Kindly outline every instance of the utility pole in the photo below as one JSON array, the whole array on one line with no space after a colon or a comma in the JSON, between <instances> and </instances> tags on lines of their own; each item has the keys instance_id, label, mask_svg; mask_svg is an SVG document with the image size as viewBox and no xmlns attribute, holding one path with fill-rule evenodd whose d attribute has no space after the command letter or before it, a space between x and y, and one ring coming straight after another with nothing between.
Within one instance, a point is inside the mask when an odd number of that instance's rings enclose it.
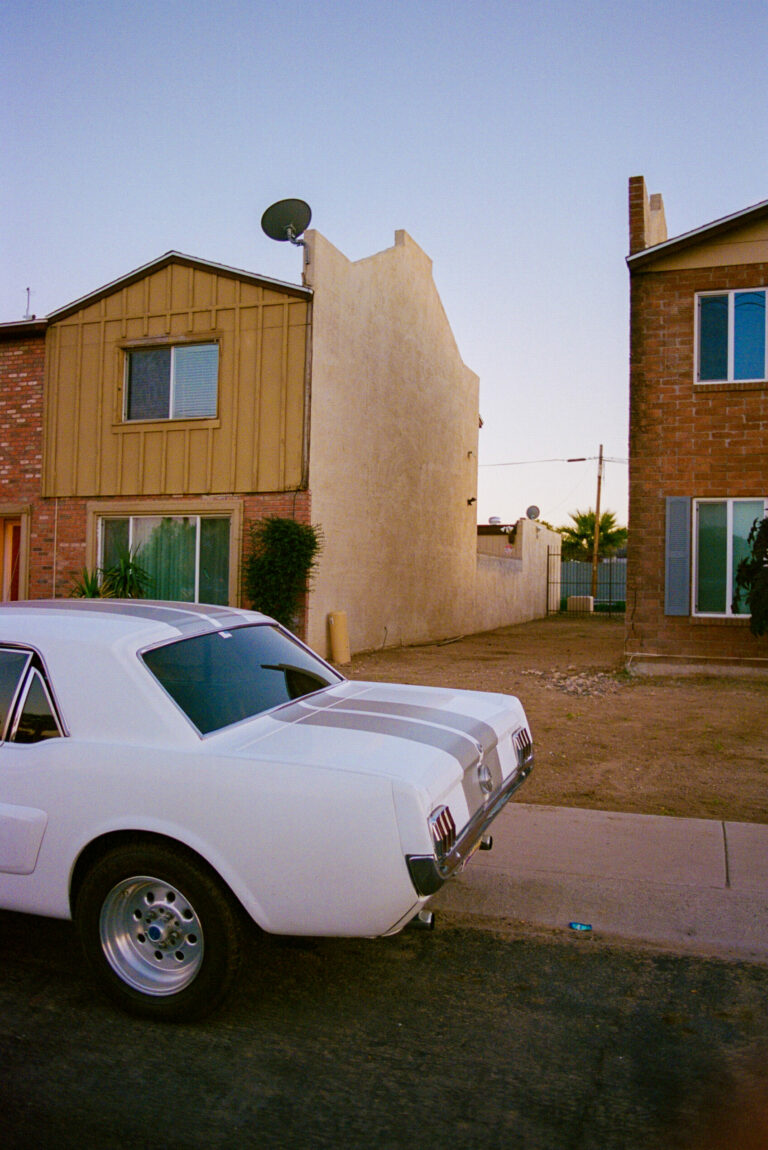
<instances>
[{"instance_id":1,"label":"utility pole","mask_svg":"<svg viewBox=\"0 0 768 1150\"><path fill-rule=\"evenodd\" d=\"M600 443L598 460L597 485L593 546L591 594L594 602L597 596L598 578L598 564L601 504L601 490L603 467L603 445Z\"/></svg>"}]
</instances>

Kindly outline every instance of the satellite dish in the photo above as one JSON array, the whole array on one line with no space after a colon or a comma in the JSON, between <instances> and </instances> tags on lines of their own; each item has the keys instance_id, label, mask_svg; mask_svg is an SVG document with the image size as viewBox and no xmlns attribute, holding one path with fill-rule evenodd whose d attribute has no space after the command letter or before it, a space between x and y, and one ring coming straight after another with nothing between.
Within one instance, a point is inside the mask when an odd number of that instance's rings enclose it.
<instances>
[{"instance_id":1,"label":"satellite dish","mask_svg":"<svg viewBox=\"0 0 768 1150\"><path fill-rule=\"evenodd\" d=\"M263 214L261 221L262 230L271 239L282 242L288 241L295 244L304 243L299 238L310 223L311 217L311 209L305 201L298 199L286 199L277 202L270 206Z\"/></svg>"},{"instance_id":2,"label":"satellite dish","mask_svg":"<svg viewBox=\"0 0 768 1150\"><path fill-rule=\"evenodd\" d=\"M526 514L527 518L531 520L535 520L539 518L540 512L539 506L532 505L527 508Z\"/></svg>"}]
</instances>

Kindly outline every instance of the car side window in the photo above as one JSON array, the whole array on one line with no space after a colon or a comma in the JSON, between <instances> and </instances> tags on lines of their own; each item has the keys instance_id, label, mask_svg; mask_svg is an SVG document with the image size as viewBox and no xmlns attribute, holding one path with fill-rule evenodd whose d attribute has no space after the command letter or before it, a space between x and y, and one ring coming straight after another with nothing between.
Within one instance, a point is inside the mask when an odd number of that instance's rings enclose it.
<instances>
[{"instance_id":1,"label":"car side window","mask_svg":"<svg viewBox=\"0 0 768 1150\"><path fill-rule=\"evenodd\" d=\"M25 674L32 660L32 652L14 649L2 648L0 652L0 740L7 738L8 727L14 710L14 706L21 690Z\"/></svg>"},{"instance_id":2,"label":"car side window","mask_svg":"<svg viewBox=\"0 0 768 1150\"><path fill-rule=\"evenodd\" d=\"M27 684L25 696L14 723L11 738L15 743L34 743L51 738L60 737L61 733L46 686L39 671L35 669L31 674Z\"/></svg>"},{"instance_id":3,"label":"car side window","mask_svg":"<svg viewBox=\"0 0 768 1150\"><path fill-rule=\"evenodd\" d=\"M37 656L32 651L13 648L0 648L0 740L28 744L63 736L63 730L58 719L55 707Z\"/></svg>"}]
</instances>

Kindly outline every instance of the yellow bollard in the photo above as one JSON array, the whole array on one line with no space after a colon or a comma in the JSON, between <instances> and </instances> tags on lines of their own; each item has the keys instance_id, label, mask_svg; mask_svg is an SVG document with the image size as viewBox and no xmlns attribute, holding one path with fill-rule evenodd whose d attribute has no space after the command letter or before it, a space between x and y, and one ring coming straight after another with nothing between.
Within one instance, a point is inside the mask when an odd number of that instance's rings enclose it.
<instances>
[{"instance_id":1,"label":"yellow bollard","mask_svg":"<svg viewBox=\"0 0 768 1150\"><path fill-rule=\"evenodd\" d=\"M328 617L330 644L331 662L338 665L344 665L351 662L346 612L341 611L329 613Z\"/></svg>"}]
</instances>

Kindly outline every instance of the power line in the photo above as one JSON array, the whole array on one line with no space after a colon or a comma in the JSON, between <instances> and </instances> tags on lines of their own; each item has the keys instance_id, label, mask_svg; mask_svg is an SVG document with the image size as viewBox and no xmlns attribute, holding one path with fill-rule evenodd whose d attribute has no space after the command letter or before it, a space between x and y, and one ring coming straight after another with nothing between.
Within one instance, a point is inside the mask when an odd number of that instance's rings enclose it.
<instances>
[{"instance_id":1,"label":"power line","mask_svg":"<svg viewBox=\"0 0 768 1150\"><path fill-rule=\"evenodd\" d=\"M596 456L572 458L556 458L532 460L512 461L508 461L477 465L480 467L501 467L544 464L559 462L571 463L576 462L583 462L596 460L600 457ZM609 457L603 457L604 462L627 464L629 459Z\"/></svg>"}]
</instances>

